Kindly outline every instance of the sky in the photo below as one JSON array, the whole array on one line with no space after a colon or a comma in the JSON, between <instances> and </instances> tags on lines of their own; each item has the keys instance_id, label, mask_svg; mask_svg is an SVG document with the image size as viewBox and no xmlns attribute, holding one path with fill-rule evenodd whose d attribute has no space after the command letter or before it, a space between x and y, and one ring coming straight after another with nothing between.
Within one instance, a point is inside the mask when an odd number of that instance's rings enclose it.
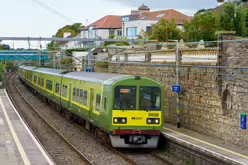
<instances>
[{"instance_id":1,"label":"sky","mask_svg":"<svg viewBox=\"0 0 248 165\"><path fill-rule=\"evenodd\" d=\"M131 9L136 9L143 3L151 8L151 11L170 9L174 9L192 17L198 10L205 8L213 8L217 6L216 0L69 0L6 0L1 3L0 18L1 22L0 31L0 37L52 37L58 29L68 24L78 23L82 23L83 25L87 25L97 20L106 15L126 15L130 13ZM28 41L3 41L2 43L8 44L12 47L17 48L22 48L20 47L28 48ZM51 12L50 8L45 8L37 3L40 2L66 17L67 19ZM37 41L30 43L30 48L35 49L39 47L40 43ZM49 42L42 42L43 47Z\"/></svg>"}]
</instances>

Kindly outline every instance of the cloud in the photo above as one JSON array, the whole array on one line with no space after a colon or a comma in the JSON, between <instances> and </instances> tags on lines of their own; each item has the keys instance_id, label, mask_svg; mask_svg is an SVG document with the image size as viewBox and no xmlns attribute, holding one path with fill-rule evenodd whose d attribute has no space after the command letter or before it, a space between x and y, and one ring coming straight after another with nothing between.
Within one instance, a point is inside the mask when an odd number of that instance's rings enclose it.
<instances>
[{"instance_id":1,"label":"cloud","mask_svg":"<svg viewBox=\"0 0 248 165\"><path fill-rule=\"evenodd\" d=\"M126 5L130 7L136 7L136 8L142 4L143 3L148 6L153 10L161 9L171 9L182 10L193 11L197 11L204 8L212 8L217 6L217 1L215 0L109 0L107 1L111 1L115 3L120 3L124 5Z\"/></svg>"}]
</instances>

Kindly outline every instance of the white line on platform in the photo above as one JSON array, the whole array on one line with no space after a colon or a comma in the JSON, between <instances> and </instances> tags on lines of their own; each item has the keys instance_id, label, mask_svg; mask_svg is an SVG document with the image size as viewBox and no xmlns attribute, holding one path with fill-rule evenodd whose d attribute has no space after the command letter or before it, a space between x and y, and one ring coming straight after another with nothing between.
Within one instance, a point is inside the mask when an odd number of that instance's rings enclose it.
<instances>
[{"instance_id":1,"label":"white line on platform","mask_svg":"<svg viewBox=\"0 0 248 165\"><path fill-rule=\"evenodd\" d=\"M0 118L0 125L4 125L4 123L3 118Z\"/></svg>"},{"instance_id":2,"label":"white line on platform","mask_svg":"<svg viewBox=\"0 0 248 165\"><path fill-rule=\"evenodd\" d=\"M22 118L17 111L9 97L5 89L4 90L6 95L9 101L10 102L12 107L18 116L20 120L31 137L41 152L42 154L45 158L49 164L50 165L54 165L54 164L48 156L46 152L44 150L40 144L34 136L26 125L26 124L23 120Z\"/></svg>"},{"instance_id":3,"label":"white line on platform","mask_svg":"<svg viewBox=\"0 0 248 165\"><path fill-rule=\"evenodd\" d=\"M7 123L10 129L12 135L19 151L23 160L25 165L31 165L31 164L22 146L16 133L11 122L6 110L3 104L2 99L1 97L0 99L0 103L3 111L6 118Z\"/></svg>"},{"instance_id":4,"label":"white line on platform","mask_svg":"<svg viewBox=\"0 0 248 165\"><path fill-rule=\"evenodd\" d=\"M188 144L196 147L209 152L224 158L232 161L235 162L239 163L243 165L248 165L244 163L234 159L220 154L214 151L207 149L196 144L191 143L182 139L169 134L163 132L164 135L169 136L173 138L179 139L178 140ZM213 146L217 148L221 149L225 151L230 152L237 156L247 159L248 157L244 155L228 150L217 146L207 142L203 141L199 139L194 138L179 132L164 127L164 129L168 130L169 131L173 132L177 134L179 134L194 140L199 141L208 145Z\"/></svg>"}]
</instances>

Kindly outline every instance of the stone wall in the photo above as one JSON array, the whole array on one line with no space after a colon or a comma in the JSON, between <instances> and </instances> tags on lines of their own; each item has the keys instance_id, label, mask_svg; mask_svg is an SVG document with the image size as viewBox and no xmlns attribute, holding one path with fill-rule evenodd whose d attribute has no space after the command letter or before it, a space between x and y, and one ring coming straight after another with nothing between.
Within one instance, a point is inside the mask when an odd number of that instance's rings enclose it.
<instances>
[{"instance_id":1,"label":"stone wall","mask_svg":"<svg viewBox=\"0 0 248 165\"><path fill-rule=\"evenodd\" d=\"M208 65L208 67L197 67L202 64L195 63L189 67L180 67L180 77L181 93L180 97L181 101L181 126L205 134L222 139L226 141L248 147L248 135L246 131L240 129L240 114L244 113L248 113L248 82L248 77L244 76L245 74L238 74L238 70L234 68L237 66L245 66L244 59L248 54L248 43L222 43L219 47L219 59L218 63L210 64L205 63L204 66ZM152 78L162 83L165 89L165 108L165 122L176 124L176 95L172 92L171 88L173 84L176 84L176 72L175 68L165 64L154 66L156 65L118 64L109 64L109 66L104 72L116 73L132 75L138 75ZM226 68L218 69L215 65L226 66ZM223 38L234 39L232 36L223 36ZM104 71L98 67L97 72L102 72ZM237 59L241 59L242 61L237 61ZM236 58L236 61L231 60ZM246 75L248 74L246 70Z\"/></svg>"}]
</instances>

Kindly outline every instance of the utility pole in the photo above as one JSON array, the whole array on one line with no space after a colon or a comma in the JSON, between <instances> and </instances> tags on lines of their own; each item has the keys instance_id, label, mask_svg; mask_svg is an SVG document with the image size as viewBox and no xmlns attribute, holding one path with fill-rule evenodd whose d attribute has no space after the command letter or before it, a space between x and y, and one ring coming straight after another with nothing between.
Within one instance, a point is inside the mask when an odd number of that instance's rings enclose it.
<instances>
[{"instance_id":1,"label":"utility pole","mask_svg":"<svg viewBox=\"0 0 248 165\"><path fill-rule=\"evenodd\" d=\"M91 48L89 48L88 53L88 68L86 69L90 70L91 73L92 69L92 53ZM94 44L91 42L89 42L90 47Z\"/></svg>"},{"instance_id":2,"label":"utility pole","mask_svg":"<svg viewBox=\"0 0 248 165\"><path fill-rule=\"evenodd\" d=\"M181 91L180 87L180 83L179 79L180 77L179 73L180 75L179 70L179 60L180 62L179 55L179 51L178 40L169 40L172 41L176 42L176 80L177 78L176 83L176 85L174 86L172 86L172 91L176 93L177 97L177 103L176 107L177 117L177 128L180 128L181 127L180 120L180 89Z\"/></svg>"},{"instance_id":3,"label":"utility pole","mask_svg":"<svg viewBox=\"0 0 248 165\"><path fill-rule=\"evenodd\" d=\"M179 58L178 45L178 41L176 41L176 69L177 79L177 83L176 85L180 87L179 76ZM180 128L180 92L181 91L177 92L177 128Z\"/></svg>"}]
</instances>

